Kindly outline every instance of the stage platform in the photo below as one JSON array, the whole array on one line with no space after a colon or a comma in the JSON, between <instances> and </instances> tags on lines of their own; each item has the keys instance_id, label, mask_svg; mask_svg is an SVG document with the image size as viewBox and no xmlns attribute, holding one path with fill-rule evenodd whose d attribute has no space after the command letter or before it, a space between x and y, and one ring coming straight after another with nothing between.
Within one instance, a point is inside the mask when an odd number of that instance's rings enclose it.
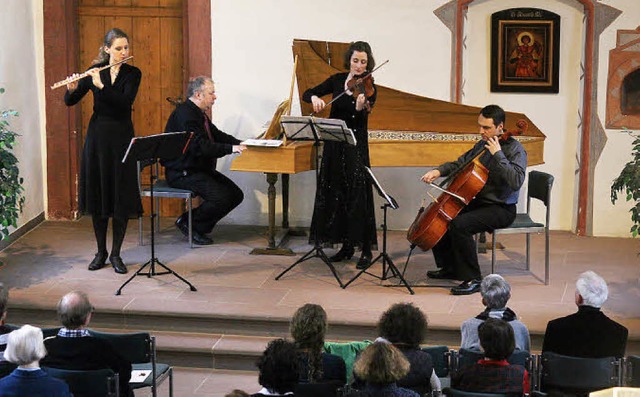
<instances>
[{"instance_id":1,"label":"stage platform","mask_svg":"<svg viewBox=\"0 0 640 397\"><path fill-rule=\"evenodd\" d=\"M302 263L277 281L273 278L300 256L261 256L249 254L252 248L266 246L265 227L220 225L213 233L214 245L191 248L186 240L173 226L173 219L162 219L155 255L165 264L195 285L196 292L172 275L151 277L137 276L118 296L114 295L119 286L150 257L150 245L138 246L137 222L130 223L122 254L130 270L128 275L117 275L110 266L91 273L86 268L96 252L90 218L74 222L45 221L1 252L0 280L11 288L8 323L56 326L55 306L61 295L72 290L86 290L96 310L92 326L109 330L150 330L158 336L161 357L176 365L207 370L250 370L253 362L269 339L287 336L288 322L295 309L307 302L319 303L327 310L330 322L329 339L338 341L372 339L376 337L375 324L381 313L395 302L413 302L428 315L430 332L426 344L445 344L455 349L459 343L459 326L462 321L483 311L480 295L452 296L446 287L415 287L416 295L410 295L404 287L387 287L375 278L365 274L346 289L341 289L326 265L315 259ZM576 277L583 271L594 270L609 282L610 296L603 309L606 314L628 327L631 334L626 354L640 354L640 243L635 239L578 237L568 232L554 231L551 236L551 272L549 285L544 285L544 235L532 236L532 272L524 270L524 235L505 236L500 241L507 249L499 251L496 272L504 276L513 288L509 305L531 331L533 350L539 350L546 324L551 319L575 312L574 295ZM432 253L416 250L413 254L405 275L411 284L427 284L425 272L435 268ZM403 231L390 231L389 252L398 267L403 269L409 246ZM352 261L335 264L344 283L356 274L357 252ZM286 245L299 255L310 249L306 237L292 237ZM480 254L483 275L489 274L491 255ZM377 264L369 271L379 275L382 268ZM148 223L145 219L146 241L148 245ZM452 286L456 283L444 281L438 285Z\"/></svg>"}]
</instances>

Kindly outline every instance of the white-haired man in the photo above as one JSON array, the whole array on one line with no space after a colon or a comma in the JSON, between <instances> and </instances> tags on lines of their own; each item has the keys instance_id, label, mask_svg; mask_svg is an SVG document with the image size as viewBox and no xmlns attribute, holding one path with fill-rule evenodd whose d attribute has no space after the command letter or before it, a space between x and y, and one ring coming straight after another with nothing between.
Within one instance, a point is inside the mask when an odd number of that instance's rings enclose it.
<instances>
[{"instance_id":1,"label":"white-haired man","mask_svg":"<svg viewBox=\"0 0 640 397\"><path fill-rule=\"evenodd\" d=\"M608 297L608 288L604 279L591 270L581 274L576 283L575 301L579 311L571 315L553 320L548 323L545 334L542 350L569 356L589 358L616 357L624 357L628 334L627 328L608 318L600 309Z\"/></svg>"},{"instance_id":2,"label":"white-haired man","mask_svg":"<svg viewBox=\"0 0 640 397\"><path fill-rule=\"evenodd\" d=\"M481 281L481 288L482 302L485 307L484 311L476 316L465 321L461 326L461 348L476 350L481 350L479 338L478 328L487 318L495 318L504 320L513 328L515 339L515 348L521 350L530 351L530 334L525 324L518 320L516 313L506 305L511 296L511 289L509 284L502 276L495 274L489 274Z\"/></svg>"}]
</instances>

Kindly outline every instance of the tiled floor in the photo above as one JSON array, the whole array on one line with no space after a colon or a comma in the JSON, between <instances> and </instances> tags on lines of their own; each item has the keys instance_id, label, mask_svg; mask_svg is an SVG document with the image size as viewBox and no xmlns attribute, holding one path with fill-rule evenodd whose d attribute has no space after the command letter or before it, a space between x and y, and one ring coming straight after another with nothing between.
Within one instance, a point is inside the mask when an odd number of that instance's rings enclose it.
<instances>
[{"instance_id":1,"label":"tiled floor","mask_svg":"<svg viewBox=\"0 0 640 397\"><path fill-rule=\"evenodd\" d=\"M92 273L85 269L95 252L90 219L74 222L45 222L0 253L4 265L0 269L0 281L11 287L10 302L53 308L62 294L75 289L85 290L98 309L115 311L176 312L191 316L215 313L231 316L289 318L295 309L306 302L316 302L326 308L331 321L349 324L373 324L389 304L411 300L428 314L430 327L457 329L463 320L480 312L482 308L479 294L453 297L445 287L415 287L416 295L410 295L405 288L387 288L372 276L364 275L346 289L341 289L327 267L315 258L296 267L277 282L274 277L298 257L249 255L251 248L265 246L264 227L219 226L213 235L215 245L190 249L188 243L173 227L170 219L164 219L157 239L156 254L159 260L194 284L199 291L193 292L172 274L148 278L140 275L124 288L121 297L113 294L128 276L115 274L110 267ZM629 328L631 339L640 340L640 247L638 240L628 239L578 237L568 232L551 232L551 283L546 287L543 282L544 236L532 236L532 273L523 270L524 256L524 236L506 236L501 241L507 248L498 252L498 271L512 284L512 298L509 304L534 334L543 334L547 320L575 312L574 285L577 274L590 269L602 275L609 282L610 296L603 309L606 313ZM137 222L131 222L122 255L132 272L150 258L150 245L137 245ZM206 393L235 383L232 378L188 371L196 380L185 382L190 387L199 384L193 395L218 395ZM412 283L425 284L425 270L435 268L432 253L414 252L407 269L407 279ZM402 230L389 233L389 252L399 268L404 267L409 245ZM355 256L353 262L335 264L342 280L347 282L355 273ZM287 245L300 255L311 248L304 237L294 237ZM483 274L490 273L490 254L480 255ZM371 273L380 274L380 266L374 266ZM441 285L455 285L444 281Z\"/></svg>"}]
</instances>

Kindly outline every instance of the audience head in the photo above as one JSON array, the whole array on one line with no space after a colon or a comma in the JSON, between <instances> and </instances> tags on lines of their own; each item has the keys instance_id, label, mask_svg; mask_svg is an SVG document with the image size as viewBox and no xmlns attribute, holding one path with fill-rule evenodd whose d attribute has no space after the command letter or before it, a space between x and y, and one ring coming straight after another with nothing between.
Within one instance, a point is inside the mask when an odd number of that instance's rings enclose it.
<instances>
[{"instance_id":1,"label":"audience head","mask_svg":"<svg viewBox=\"0 0 640 397\"><path fill-rule=\"evenodd\" d=\"M91 315L94 309L89 300L87 294L81 291L75 291L65 294L58 303L57 310L59 320L64 327L68 329L77 329L85 327L89 323Z\"/></svg>"},{"instance_id":2,"label":"audience head","mask_svg":"<svg viewBox=\"0 0 640 397\"><path fill-rule=\"evenodd\" d=\"M259 383L271 392L276 393L283 394L294 391L298 381L298 372L299 368L298 364L296 348L294 344L283 339L277 339L270 342L260 358L258 359L257 364L259 371Z\"/></svg>"},{"instance_id":3,"label":"audience head","mask_svg":"<svg viewBox=\"0 0 640 397\"><path fill-rule=\"evenodd\" d=\"M250 397L250 393L249 395L247 392L237 389L235 389L229 393L226 394L225 397Z\"/></svg>"},{"instance_id":4,"label":"audience head","mask_svg":"<svg viewBox=\"0 0 640 397\"><path fill-rule=\"evenodd\" d=\"M304 349L318 349L322 348L327 328L327 315L324 309L320 305L308 303L299 308L293 315L290 325L290 332L297 346Z\"/></svg>"},{"instance_id":5,"label":"audience head","mask_svg":"<svg viewBox=\"0 0 640 397\"><path fill-rule=\"evenodd\" d=\"M490 309L501 309L506 308L507 303L511 296L511 290L510 286L502 276L495 274L490 274L483 279L481 285L481 292L483 304Z\"/></svg>"},{"instance_id":6,"label":"audience head","mask_svg":"<svg viewBox=\"0 0 640 397\"><path fill-rule=\"evenodd\" d=\"M576 283L576 303L578 306L583 305L591 306L596 308L600 308L608 298L608 288L605 280L593 271L586 271L580 275Z\"/></svg>"},{"instance_id":7,"label":"audience head","mask_svg":"<svg viewBox=\"0 0 640 397\"><path fill-rule=\"evenodd\" d=\"M411 303L396 303L383 313L378 323L378 331L379 335L393 344L416 348L420 345L426 336L427 330L427 319L423 312Z\"/></svg>"},{"instance_id":8,"label":"audience head","mask_svg":"<svg viewBox=\"0 0 640 397\"><path fill-rule=\"evenodd\" d=\"M22 366L38 362L45 357L47 353L43 341L43 334L41 329L28 325L24 325L19 329L11 332L8 336L6 349L4 353L4 358L10 362Z\"/></svg>"},{"instance_id":9,"label":"audience head","mask_svg":"<svg viewBox=\"0 0 640 397\"><path fill-rule=\"evenodd\" d=\"M361 355L354 365L354 371L356 375L368 383L382 385L393 383L404 377L408 374L410 368L410 364L402 352L391 344L383 342L375 342L364 349Z\"/></svg>"},{"instance_id":10,"label":"audience head","mask_svg":"<svg viewBox=\"0 0 640 397\"><path fill-rule=\"evenodd\" d=\"M501 360L505 359L511 355L515 348L515 337L513 329L506 321L499 319L489 318L478 327L478 331L480 344L484 352L485 358L496 360Z\"/></svg>"},{"instance_id":11,"label":"audience head","mask_svg":"<svg viewBox=\"0 0 640 397\"><path fill-rule=\"evenodd\" d=\"M0 324L3 324L4 321L6 316L8 300L8 288L5 287L3 283L0 282Z\"/></svg>"}]
</instances>

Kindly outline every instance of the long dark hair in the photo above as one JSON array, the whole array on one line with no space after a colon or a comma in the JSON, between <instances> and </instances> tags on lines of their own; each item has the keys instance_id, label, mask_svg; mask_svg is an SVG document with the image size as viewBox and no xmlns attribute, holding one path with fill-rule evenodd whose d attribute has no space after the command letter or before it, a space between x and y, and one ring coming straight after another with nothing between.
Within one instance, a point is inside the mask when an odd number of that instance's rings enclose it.
<instances>
[{"instance_id":1,"label":"long dark hair","mask_svg":"<svg viewBox=\"0 0 640 397\"><path fill-rule=\"evenodd\" d=\"M293 338L298 349L308 350L308 363L305 374L301 374L301 379L305 379L314 384L323 378L322 353L327 326L327 315L324 309L320 305L308 303L299 308L294 315L290 324L290 331ZM300 370L304 370L304 366L301 366Z\"/></svg>"},{"instance_id":2,"label":"long dark hair","mask_svg":"<svg viewBox=\"0 0 640 397\"><path fill-rule=\"evenodd\" d=\"M366 42L362 41L357 41L351 43L348 49L344 55L344 68L348 70L350 69L350 64L353 53L357 51L366 53L368 59L366 69L367 72L371 72L375 67L375 62L370 45Z\"/></svg>"},{"instance_id":3,"label":"long dark hair","mask_svg":"<svg viewBox=\"0 0 640 397\"><path fill-rule=\"evenodd\" d=\"M93 64L97 64L109 61L109 53L105 52L105 47L111 47L115 39L120 38L126 38L129 42L129 37L125 32L118 28L113 28L107 32L104 37L103 44L100 48L97 56L92 62Z\"/></svg>"}]
</instances>

